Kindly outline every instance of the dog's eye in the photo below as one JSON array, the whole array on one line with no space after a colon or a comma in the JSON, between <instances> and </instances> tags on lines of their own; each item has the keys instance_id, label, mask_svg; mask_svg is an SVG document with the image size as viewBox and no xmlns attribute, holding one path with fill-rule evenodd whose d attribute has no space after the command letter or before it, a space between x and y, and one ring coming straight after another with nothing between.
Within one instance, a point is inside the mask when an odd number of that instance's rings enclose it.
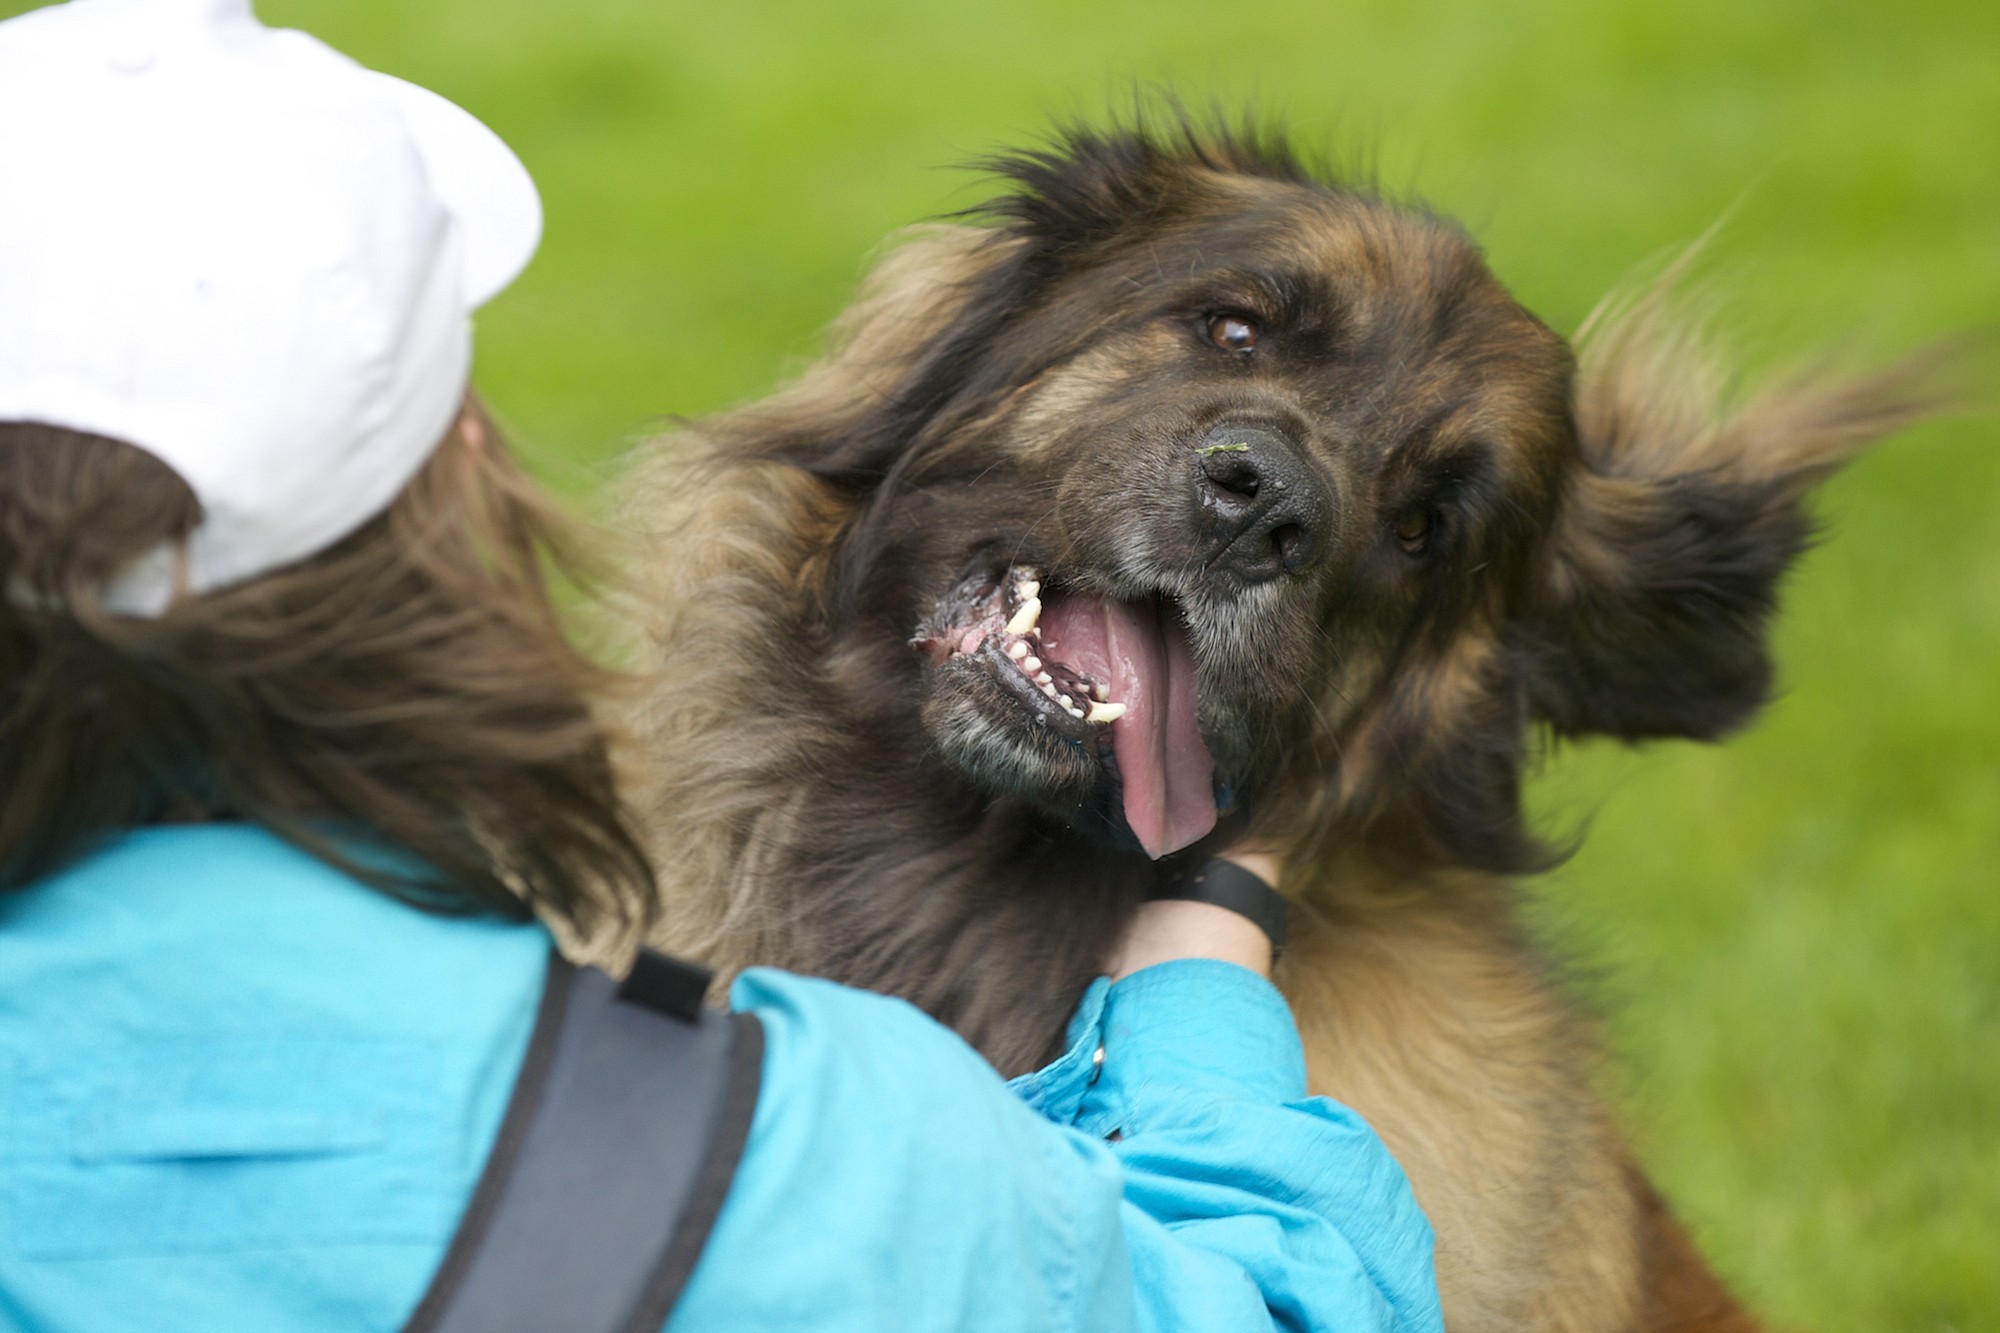
<instances>
[{"instance_id":1,"label":"dog's eye","mask_svg":"<svg viewBox=\"0 0 2000 1333\"><path fill-rule=\"evenodd\" d=\"M1433 517L1430 510L1419 508L1406 511L1398 517L1395 526L1395 535L1404 549L1412 553L1420 552L1426 544L1433 526Z\"/></svg>"},{"instance_id":2,"label":"dog's eye","mask_svg":"<svg viewBox=\"0 0 2000 1333\"><path fill-rule=\"evenodd\" d=\"M1247 353L1255 348L1259 339L1259 327L1256 322L1238 314L1220 314L1210 316L1207 321L1207 333L1210 340L1217 348L1236 353Z\"/></svg>"}]
</instances>

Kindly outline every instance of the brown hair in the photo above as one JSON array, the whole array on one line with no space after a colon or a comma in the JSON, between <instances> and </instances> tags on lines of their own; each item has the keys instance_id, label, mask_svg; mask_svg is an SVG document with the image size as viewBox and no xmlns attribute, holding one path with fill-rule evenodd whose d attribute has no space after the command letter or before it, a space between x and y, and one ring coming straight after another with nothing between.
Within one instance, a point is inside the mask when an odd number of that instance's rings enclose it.
<instances>
[{"instance_id":1,"label":"brown hair","mask_svg":"<svg viewBox=\"0 0 2000 1333\"><path fill-rule=\"evenodd\" d=\"M127 443L49 426L0 422L0 793L0 890L20 887L84 854L104 835L139 824L213 816L254 821L397 897L433 910L526 916L532 905L582 929L608 914L629 925L650 915L653 879L617 796L606 738L588 705L604 674L568 640L548 584L550 567L576 571L575 534L507 455L475 401L390 509L321 555L270 575L202 596L181 596L157 619L117 618L102 605L105 577L161 543L185 539L201 518L197 497L167 465Z\"/></svg>"}]
</instances>

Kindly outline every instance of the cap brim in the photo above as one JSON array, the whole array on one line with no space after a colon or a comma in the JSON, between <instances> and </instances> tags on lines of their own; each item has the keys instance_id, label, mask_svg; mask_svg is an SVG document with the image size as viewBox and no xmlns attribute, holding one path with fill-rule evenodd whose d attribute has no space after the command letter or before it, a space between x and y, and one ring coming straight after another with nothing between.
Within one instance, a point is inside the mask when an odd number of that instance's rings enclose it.
<instances>
[{"instance_id":1,"label":"cap brim","mask_svg":"<svg viewBox=\"0 0 2000 1333\"><path fill-rule=\"evenodd\" d=\"M466 265L464 294L470 307L480 306L507 287L524 269L538 246L542 229L542 210L538 192L525 166L498 135L465 110L436 93L388 75L369 70L404 118L440 199L462 227Z\"/></svg>"}]
</instances>

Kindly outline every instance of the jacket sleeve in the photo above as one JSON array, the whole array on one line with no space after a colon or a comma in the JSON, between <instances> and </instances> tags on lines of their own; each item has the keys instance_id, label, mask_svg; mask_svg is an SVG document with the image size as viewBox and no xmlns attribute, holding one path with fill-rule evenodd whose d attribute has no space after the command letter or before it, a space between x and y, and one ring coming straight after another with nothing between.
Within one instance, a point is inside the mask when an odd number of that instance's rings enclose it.
<instances>
[{"instance_id":1,"label":"jacket sleeve","mask_svg":"<svg viewBox=\"0 0 2000 1333\"><path fill-rule=\"evenodd\" d=\"M1428 1228L1388 1152L1350 1111L1303 1095L1303 1065L1288 1011L1268 983L1239 967L1201 962L1162 964L1115 985L1096 984L1072 1024L1067 1054L1010 1088L960 1039L902 1002L762 969L743 974L731 994L735 1007L756 1012L767 1034L763 1090L732 1192L669 1326L675 1333L852 1330L856 1333L1313 1329L1434 1333L1439 1328Z\"/></svg>"},{"instance_id":2,"label":"jacket sleeve","mask_svg":"<svg viewBox=\"0 0 2000 1333\"><path fill-rule=\"evenodd\" d=\"M1271 983L1245 969L1216 961L1188 960L1155 966L1091 992L1073 1023L1069 1051L1020 1092L1048 1116L1107 1143L1122 1168L1126 1242L1140 1302L1152 1328L1357 1329L1433 1333L1441 1329L1429 1228L1398 1165L1359 1115L1329 1099L1307 1097L1303 1056L1290 1011ZM1087 1058L1094 1067L1077 1093L1077 1071Z\"/></svg>"}]
</instances>

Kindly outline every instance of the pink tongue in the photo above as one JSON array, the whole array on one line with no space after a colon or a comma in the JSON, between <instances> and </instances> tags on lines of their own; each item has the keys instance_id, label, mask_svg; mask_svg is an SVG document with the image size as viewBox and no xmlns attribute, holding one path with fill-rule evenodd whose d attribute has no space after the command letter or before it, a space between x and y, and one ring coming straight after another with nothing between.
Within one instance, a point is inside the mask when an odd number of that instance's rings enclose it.
<instances>
[{"instance_id":1,"label":"pink tongue","mask_svg":"<svg viewBox=\"0 0 2000 1333\"><path fill-rule=\"evenodd\" d=\"M1149 856L1155 859L1194 843L1212 828L1218 818L1213 796L1213 763L1199 732L1194 661L1184 630L1152 606L1133 606L1091 598L1061 597L1049 601L1040 623L1047 655L1109 685L1110 700L1127 705L1125 716L1111 724L1127 823Z\"/></svg>"}]
</instances>

